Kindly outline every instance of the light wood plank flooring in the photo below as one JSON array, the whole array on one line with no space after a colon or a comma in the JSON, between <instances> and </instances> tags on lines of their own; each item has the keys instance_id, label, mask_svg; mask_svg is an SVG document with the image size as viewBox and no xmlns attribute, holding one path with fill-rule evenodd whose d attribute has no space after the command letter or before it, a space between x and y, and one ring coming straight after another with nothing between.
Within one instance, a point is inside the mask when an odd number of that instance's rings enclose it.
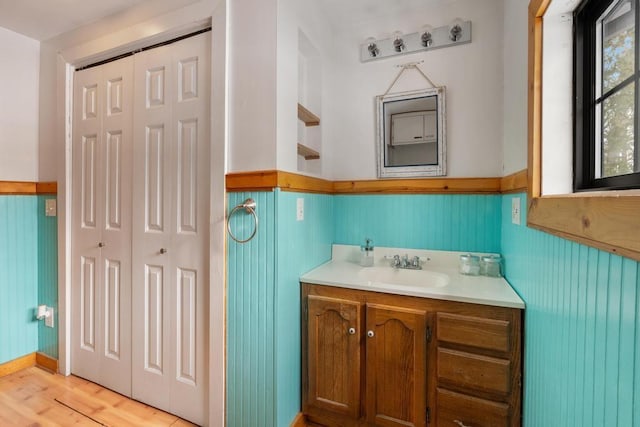
<instances>
[{"instance_id":1,"label":"light wood plank flooring","mask_svg":"<svg viewBox=\"0 0 640 427\"><path fill-rule=\"evenodd\" d=\"M39 426L88 426L92 427L105 426L123 427L132 426L161 426L182 427L194 425L177 417L123 396L89 381L73 376L66 377L48 372L36 367L32 367L0 378L0 426L32 427Z\"/></svg>"}]
</instances>

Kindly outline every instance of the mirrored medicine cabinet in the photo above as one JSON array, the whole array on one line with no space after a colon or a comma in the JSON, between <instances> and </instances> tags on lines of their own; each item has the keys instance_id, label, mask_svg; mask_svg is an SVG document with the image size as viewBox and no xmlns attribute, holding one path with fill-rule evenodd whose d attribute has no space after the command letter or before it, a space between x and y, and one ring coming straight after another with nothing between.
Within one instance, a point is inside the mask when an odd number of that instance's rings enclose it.
<instances>
[{"instance_id":1,"label":"mirrored medicine cabinet","mask_svg":"<svg viewBox=\"0 0 640 427\"><path fill-rule=\"evenodd\" d=\"M376 96L377 124L376 140L377 154L377 178L425 177L446 175L446 140L445 117L445 87L433 88L395 94Z\"/></svg>"}]
</instances>

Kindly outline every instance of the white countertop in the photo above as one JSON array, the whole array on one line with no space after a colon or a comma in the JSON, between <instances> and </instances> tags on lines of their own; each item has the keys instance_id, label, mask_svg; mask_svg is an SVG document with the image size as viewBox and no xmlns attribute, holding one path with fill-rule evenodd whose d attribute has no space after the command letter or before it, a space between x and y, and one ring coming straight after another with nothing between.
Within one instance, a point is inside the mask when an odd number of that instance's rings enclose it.
<instances>
[{"instance_id":1,"label":"white countertop","mask_svg":"<svg viewBox=\"0 0 640 427\"><path fill-rule=\"evenodd\" d=\"M434 251L394 248L376 247L374 251L374 267L363 267L359 264L360 250L359 246L333 245L332 260L301 276L300 281L306 283L380 292L437 299L505 307L524 309L525 304L505 279L481 276L466 276L458 272L459 255L465 252ZM392 257L396 255L408 255L410 259L417 255L424 261L422 267L428 278L439 285L433 286L421 286L384 283L376 279L369 280L384 268L392 270L389 260L384 257Z\"/></svg>"}]
</instances>

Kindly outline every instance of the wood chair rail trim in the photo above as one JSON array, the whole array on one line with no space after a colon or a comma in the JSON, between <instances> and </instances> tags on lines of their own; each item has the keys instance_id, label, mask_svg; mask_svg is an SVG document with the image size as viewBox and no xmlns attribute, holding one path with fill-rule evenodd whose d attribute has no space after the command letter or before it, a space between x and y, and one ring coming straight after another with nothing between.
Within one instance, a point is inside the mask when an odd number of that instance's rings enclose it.
<instances>
[{"instance_id":1,"label":"wood chair rail trim","mask_svg":"<svg viewBox=\"0 0 640 427\"><path fill-rule=\"evenodd\" d=\"M496 194L526 191L526 170L515 173L505 177L468 178L436 178L414 179L366 180L346 180L332 181L288 172L273 170L230 173L226 175L226 188L228 192L255 191L271 191L276 188L286 191L304 192L330 194Z\"/></svg>"}]
</instances>

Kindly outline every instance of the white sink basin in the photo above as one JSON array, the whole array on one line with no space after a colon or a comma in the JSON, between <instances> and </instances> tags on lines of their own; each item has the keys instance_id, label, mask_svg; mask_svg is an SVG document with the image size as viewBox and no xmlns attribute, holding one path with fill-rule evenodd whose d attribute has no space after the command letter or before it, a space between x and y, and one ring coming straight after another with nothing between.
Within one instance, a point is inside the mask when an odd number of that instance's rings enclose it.
<instances>
[{"instance_id":1,"label":"white sink basin","mask_svg":"<svg viewBox=\"0 0 640 427\"><path fill-rule=\"evenodd\" d=\"M423 288L439 288L449 285L449 277L448 275L427 270L419 270L397 269L389 267L364 267L358 273L359 277L372 283L379 283L389 285L409 286Z\"/></svg>"}]
</instances>

